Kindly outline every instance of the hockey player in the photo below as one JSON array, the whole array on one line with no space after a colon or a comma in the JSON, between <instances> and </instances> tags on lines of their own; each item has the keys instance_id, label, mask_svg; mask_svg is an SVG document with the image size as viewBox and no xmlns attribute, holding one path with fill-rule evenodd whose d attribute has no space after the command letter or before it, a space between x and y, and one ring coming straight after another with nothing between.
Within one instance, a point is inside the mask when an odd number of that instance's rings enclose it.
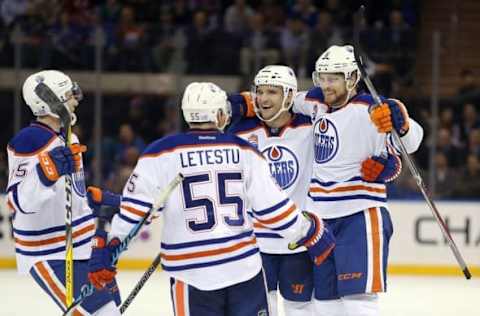
<instances>
[{"instance_id":1,"label":"hockey player","mask_svg":"<svg viewBox=\"0 0 480 316\"><path fill-rule=\"evenodd\" d=\"M313 122L314 164L307 208L326 220L336 237L338 245L322 266L315 266L314 281L315 315L344 316L379 316L378 298L377 293L385 291L389 243L393 228L387 206L387 195L385 183L393 180L400 173L399 144L395 143L389 133L394 129L400 136L409 154L417 150L423 137L423 128L410 118L406 108L400 101L392 99L382 99L383 103L379 106L374 106L374 100L370 94L356 91L361 74L355 61L352 45L330 47L318 59L312 76L315 87L306 92L297 94L293 110L310 116Z\"/></svg>"},{"instance_id":2,"label":"hockey player","mask_svg":"<svg viewBox=\"0 0 480 316\"><path fill-rule=\"evenodd\" d=\"M17 267L20 274L29 274L63 311L65 311L65 206L66 202L64 174L73 174L72 205L72 216L74 267L74 295L80 294L80 286L87 282L88 262L91 250L90 241L95 231L94 218L92 211L87 202L81 155L87 148L80 144L76 135L72 135L72 146L66 147L65 134L58 116L52 112L50 106L36 94L35 89L42 82L52 91L68 110L74 124L76 120L75 111L82 96L79 86L61 71L48 70L31 74L23 83L23 98L37 119L27 127L22 129L9 143L7 149L8 154L9 178L7 190L8 204L14 213L13 220L13 229L16 251ZM116 305L121 302L114 278L108 289L96 293L75 309L75 315L93 315L110 316L121 315ZM99 204L105 201L97 200Z\"/></svg>"},{"instance_id":3,"label":"hockey player","mask_svg":"<svg viewBox=\"0 0 480 316\"><path fill-rule=\"evenodd\" d=\"M150 208L162 188L179 173L184 174L184 180L172 193L160 213L163 217L163 223L161 249L163 270L170 275L173 306L176 316L248 316L269 315L266 292L259 253L251 219L246 213L247 209L252 210L252 214L261 225L297 244L306 246L312 259L318 264L332 251L334 243L331 235L320 219L313 214L301 213L297 207L277 185L270 174L268 165L260 152L239 137L221 132L229 122L231 110L225 92L212 83L192 83L186 88L182 101L183 115L190 128L188 132L162 138L149 145L141 157L124 189L120 213L115 215L109 235L110 240L123 239ZM90 278L97 286L110 282L110 273L116 269L110 263L111 251L107 246L103 252L98 250L91 256L95 266L91 269Z\"/></svg>"},{"instance_id":4,"label":"hockey player","mask_svg":"<svg viewBox=\"0 0 480 316\"><path fill-rule=\"evenodd\" d=\"M268 162L271 173L277 183L300 208L304 208L310 182L313 159L313 138L311 134L311 124L310 117L299 114L294 114L290 111L297 91L297 79L291 67L276 65L271 65L260 70L254 79L253 104L256 117L242 120L232 126L229 131L248 141L260 151ZM254 226L260 248L268 289L269 299L272 310L271 315L277 315L277 288L284 299L284 307L285 315L289 316L302 315L313 315L311 300L313 288L313 265L304 247L292 251L288 249L288 240L283 239L279 234L272 232L258 222Z\"/></svg>"}]
</instances>

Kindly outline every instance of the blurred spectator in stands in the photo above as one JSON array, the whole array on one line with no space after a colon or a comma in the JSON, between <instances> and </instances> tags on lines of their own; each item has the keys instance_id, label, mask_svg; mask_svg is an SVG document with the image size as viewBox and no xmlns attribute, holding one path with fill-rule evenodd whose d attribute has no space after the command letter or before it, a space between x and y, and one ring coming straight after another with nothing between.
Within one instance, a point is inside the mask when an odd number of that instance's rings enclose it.
<instances>
[{"instance_id":1,"label":"blurred spectator in stands","mask_svg":"<svg viewBox=\"0 0 480 316\"><path fill-rule=\"evenodd\" d=\"M149 57L145 52L145 37L144 27L136 21L136 14L132 7L123 7L121 16L117 31L120 61L119 64L121 71L133 71L138 72L150 70L149 63Z\"/></svg>"},{"instance_id":2,"label":"blurred spectator in stands","mask_svg":"<svg viewBox=\"0 0 480 316\"><path fill-rule=\"evenodd\" d=\"M148 105L144 97L142 96L135 96L130 99L129 105L128 116L127 120L129 125L135 127L135 132L139 135L141 139L145 140L154 137L154 131L152 125L153 122L146 112L146 108Z\"/></svg>"},{"instance_id":3,"label":"blurred spectator in stands","mask_svg":"<svg viewBox=\"0 0 480 316\"><path fill-rule=\"evenodd\" d=\"M245 0L234 0L236 1L225 10L224 21L225 28L227 32L240 36L246 32L248 28L249 21L255 12L251 7L247 5Z\"/></svg>"},{"instance_id":4,"label":"blurred spectator in stands","mask_svg":"<svg viewBox=\"0 0 480 316\"><path fill-rule=\"evenodd\" d=\"M480 199L480 165L479 156L473 154L467 155L466 165L461 169L457 183L453 192L454 198L467 198Z\"/></svg>"},{"instance_id":5,"label":"blurred spectator in stands","mask_svg":"<svg viewBox=\"0 0 480 316\"><path fill-rule=\"evenodd\" d=\"M461 83L457 93L457 95L462 96L464 96L469 94L478 90L478 87L475 81L475 76L472 70L468 69L463 69L460 74Z\"/></svg>"},{"instance_id":6,"label":"blurred spectator in stands","mask_svg":"<svg viewBox=\"0 0 480 316\"><path fill-rule=\"evenodd\" d=\"M281 1L269 0L261 0L261 4L257 7L257 11L263 14L266 27L271 30L280 31L284 24L287 18L286 13L283 6Z\"/></svg>"},{"instance_id":7,"label":"blurred spectator in stands","mask_svg":"<svg viewBox=\"0 0 480 316\"><path fill-rule=\"evenodd\" d=\"M173 16L171 12L167 7L161 10L159 19L157 23L152 23L149 29L149 46L152 47L152 55L154 70L160 72L165 72L169 70L176 50L175 39L177 31L177 26L173 24Z\"/></svg>"},{"instance_id":8,"label":"blurred spectator in stands","mask_svg":"<svg viewBox=\"0 0 480 316\"><path fill-rule=\"evenodd\" d=\"M88 62L88 52L85 48L85 44L86 40L89 36L88 29L72 21L70 15L65 11L63 11L56 22L49 31L49 36L50 44L44 46L46 50L46 58L48 61L48 65L55 63L56 68L81 69L87 66Z\"/></svg>"},{"instance_id":9,"label":"blurred spectator in stands","mask_svg":"<svg viewBox=\"0 0 480 316\"><path fill-rule=\"evenodd\" d=\"M180 117L180 113L176 98L170 98L166 103L163 109L163 115L161 119L157 122L156 129L155 138L159 138L181 131L181 125L183 121Z\"/></svg>"},{"instance_id":10,"label":"blurred spectator in stands","mask_svg":"<svg viewBox=\"0 0 480 316\"><path fill-rule=\"evenodd\" d=\"M394 66L395 74L395 80L401 85L408 85L412 83L413 79L414 62L415 58L416 40L415 33L409 25L405 22L401 11L395 9L390 12L389 19L389 25L385 30L388 48L388 53L390 61Z\"/></svg>"},{"instance_id":11,"label":"blurred spectator in stands","mask_svg":"<svg viewBox=\"0 0 480 316\"><path fill-rule=\"evenodd\" d=\"M344 6L345 2L341 2L340 0L326 0L326 2L324 6L324 9L330 13L332 17L334 25L339 25L346 28L350 28L352 25L352 21L351 16L348 11L346 7Z\"/></svg>"},{"instance_id":12,"label":"blurred spectator in stands","mask_svg":"<svg viewBox=\"0 0 480 316\"><path fill-rule=\"evenodd\" d=\"M295 70L298 78L306 78L307 57L309 45L309 32L307 27L299 16L292 16L287 19L286 24L281 33L281 44L284 62Z\"/></svg>"},{"instance_id":13,"label":"blurred spectator in stands","mask_svg":"<svg viewBox=\"0 0 480 316\"><path fill-rule=\"evenodd\" d=\"M323 10L318 13L317 23L312 31L311 31L309 39L308 57L308 61L307 70L313 70L315 66L315 63L318 58L326 49L332 45L342 45L344 41L341 32L340 28L333 24L333 21L330 13Z\"/></svg>"},{"instance_id":14,"label":"blurred spectator in stands","mask_svg":"<svg viewBox=\"0 0 480 316\"><path fill-rule=\"evenodd\" d=\"M447 159L449 166L455 168L460 166L463 162L465 157L461 148L454 143L451 131L445 128L439 128L437 136L437 152L444 154Z\"/></svg>"},{"instance_id":15,"label":"blurred spectator in stands","mask_svg":"<svg viewBox=\"0 0 480 316\"><path fill-rule=\"evenodd\" d=\"M460 139L463 145L467 145L469 141L469 135L472 130L480 128L480 118L477 111L475 106L471 103L466 103L463 107L462 112L461 119L459 123L460 129Z\"/></svg>"},{"instance_id":16,"label":"blurred spectator in stands","mask_svg":"<svg viewBox=\"0 0 480 316\"><path fill-rule=\"evenodd\" d=\"M480 157L480 131L479 127L474 129L470 130L468 137L468 148L467 153L477 155L475 156Z\"/></svg>"},{"instance_id":17,"label":"blurred spectator in stands","mask_svg":"<svg viewBox=\"0 0 480 316\"><path fill-rule=\"evenodd\" d=\"M137 135L134 131L132 127L129 123L123 123L119 129L115 153L116 160L117 162L121 161L125 156L126 152L128 148L133 147L137 149L141 154L145 147L145 143L142 138Z\"/></svg>"},{"instance_id":18,"label":"blurred spectator in stands","mask_svg":"<svg viewBox=\"0 0 480 316\"><path fill-rule=\"evenodd\" d=\"M121 13L123 9L123 5L116 0L107 0L104 4L99 6L97 10L97 19L102 25L105 37L104 50L106 55L105 58L105 69L110 70L115 62L118 51L117 42L117 29L119 21L120 21Z\"/></svg>"},{"instance_id":19,"label":"blurred spectator in stands","mask_svg":"<svg viewBox=\"0 0 480 316\"><path fill-rule=\"evenodd\" d=\"M290 8L289 16L299 16L305 24L312 30L317 24L318 16L318 11L316 7L311 2L311 0L297 0L294 5Z\"/></svg>"},{"instance_id":20,"label":"blurred spectator in stands","mask_svg":"<svg viewBox=\"0 0 480 316\"><path fill-rule=\"evenodd\" d=\"M443 152L437 152L434 158L435 179L436 183L435 188L435 193L434 197L439 198L447 198L451 197L457 183L457 172L450 168L448 158Z\"/></svg>"},{"instance_id":21,"label":"blurred spectator in stands","mask_svg":"<svg viewBox=\"0 0 480 316\"><path fill-rule=\"evenodd\" d=\"M175 0L177 1L173 1L173 14L174 24L179 27L183 27L189 25L192 19L192 14L187 5L186 0Z\"/></svg>"},{"instance_id":22,"label":"blurred spectator in stands","mask_svg":"<svg viewBox=\"0 0 480 316\"><path fill-rule=\"evenodd\" d=\"M442 108L439 117L439 128L449 129L452 136L452 143L457 147L461 147L462 145L461 137L460 128L458 124L455 120L455 118L453 110L451 107L444 107L446 108Z\"/></svg>"},{"instance_id":23,"label":"blurred spectator in stands","mask_svg":"<svg viewBox=\"0 0 480 316\"><path fill-rule=\"evenodd\" d=\"M9 26L20 16L27 14L27 12L31 7L33 1L27 0L4 0L0 2L0 12L4 25Z\"/></svg>"},{"instance_id":24,"label":"blurred spectator in stands","mask_svg":"<svg viewBox=\"0 0 480 316\"><path fill-rule=\"evenodd\" d=\"M213 61L210 54L211 40L210 36L211 32L207 25L207 16L205 11L198 11L194 13L192 23L185 31L187 42L184 52L187 64L187 73L192 74L206 74L210 71Z\"/></svg>"},{"instance_id":25,"label":"blurred spectator in stands","mask_svg":"<svg viewBox=\"0 0 480 316\"><path fill-rule=\"evenodd\" d=\"M280 59L280 45L278 32L268 29L265 24L263 13L256 13L250 20L249 29L243 38L240 56L241 60L241 73L245 76L249 76L256 72L265 65L278 63Z\"/></svg>"}]
</instances>

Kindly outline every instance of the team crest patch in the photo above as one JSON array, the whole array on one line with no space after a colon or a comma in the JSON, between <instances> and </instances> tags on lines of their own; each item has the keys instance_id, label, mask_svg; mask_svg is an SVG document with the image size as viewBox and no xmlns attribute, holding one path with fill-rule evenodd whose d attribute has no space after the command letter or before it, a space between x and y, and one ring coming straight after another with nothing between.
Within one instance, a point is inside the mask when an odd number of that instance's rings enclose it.
<instances>
[{"instance_id":1,"label":"team crest patch","mask_svg":"<svg viewBox=\"0 0 480 316\"><path fill-rule=\"evenodd\" d=\"M298 160L294 153L288 148L283 146L274 145L264 149L262 152L263 156L268 159L271 174L275 178L277 183L282 189L286 189L290 187L296 180L298 176L299 171L299 167Z\"/></svg>"},{"instance_id":2,"label":"team crest patch","mask_svg":"<svg viewBox=\"0 0 480 316\"><path fill-rule=\"evenodd\" d=\"M333 123L329 120L327 118L323 117L316 122L314 128L314 151L315 161L320 164L325 163L331 160L336 154L338 150L339 144L339 140L337 130Z\"/></svg>"}]
</instances>

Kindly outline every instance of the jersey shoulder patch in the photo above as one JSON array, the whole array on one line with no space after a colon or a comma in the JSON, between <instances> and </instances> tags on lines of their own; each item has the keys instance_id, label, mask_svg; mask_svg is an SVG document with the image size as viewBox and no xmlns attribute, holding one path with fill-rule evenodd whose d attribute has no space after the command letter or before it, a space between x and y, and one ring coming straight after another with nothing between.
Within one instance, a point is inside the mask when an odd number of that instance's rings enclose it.
<instances>
[{"instance_id":1,"label":"jersey shoulder patch","mask_svg":"<svg viewBox=\"0 0 480 316\"><path fill-rule=\"evenodd\" d=\"M9 142L8 147L11 150L17 155L26 155L30 156L39 153L53 141L56 139L57 135L54 131L42 125L36 124L34 123L29 126L23 129Z\"/></svg>"}]
</instances>

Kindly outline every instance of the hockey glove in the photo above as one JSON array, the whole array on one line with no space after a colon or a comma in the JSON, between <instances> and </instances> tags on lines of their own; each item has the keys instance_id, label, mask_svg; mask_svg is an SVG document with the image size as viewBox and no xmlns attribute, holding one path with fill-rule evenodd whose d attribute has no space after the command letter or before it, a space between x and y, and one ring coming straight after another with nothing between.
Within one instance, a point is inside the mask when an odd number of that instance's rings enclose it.
<instances>
[{"instance_id":1,"label":"hockey glove","mask_svg":"<svg viewBox=\"0 0 480 316\"><path fill-rule=\"evenodd\" d=\"M395 129L400 136L404 135L408 132L409 126L409 116L406 108L403 103L398 100L392 99L387 99L379 106L374 107L370 112L370 117L372 121L375 125L380 133L388 133Z\"/></svg>"},{"instance_id":2,"label":"hockey glove","mask_svg":"<svg viewBox=\"0 0 480 316\"><path fill-rule=\"evenodd\" d=\"M56 182L62 175L69 174L80 170L81 164L81 153L85 152L87 148L86 146L78 144L74 144L68 147L58 146L47 152L43 152L38 155L39 163L37 166L37 172L43 184L49 186Z\"/></svg>"},{"instance_id":3,"label":"hockey glove","mask_svg":"<svg viewBox=\"0 0 480 316\"><path fill-rule=\"evenodd\" d=\"M301 246L305 246L306 247L311 258L315 265L320 265L329 255L335 247L335 238L325 223L319 217L312 213L304 211L302 213L310 222L310 226L305 236L299 240L288 245L289 250L293 250Z\"/></svg>"},{"instance_id":4,"label":"hockey glove","mask_svg":"<svg viewBox=\"0 0 480 316\"><path fill-rule=\"evenodd\" d=\"M121 195L111 192L107 190L103 190L97 187L89 186L87 189L87 197L88 203L90 207L93 211L95 216L100 216L100 210L102 206L108 206L116 208L119 208L121 201Z\"/></svg>"},{"instance_id":5,"label":"hockey glove","mask_svg":"<svg viewBox=\"0 0 480 316\"><path fill-rule=\"evenodd\" d=\"M240 93L232 94L228 95L228 100L231 104L232 108L232 117L255 117L255 113L254 108L252 97L250 92L244 92Z\"/></svg>"},{"instance_id":6,"label":"hockey glove","mask_svg":"<svg viewBox=\"0 0 480 316\"><path fill-rule=\"evenodd\" d=\"M386 158L379 156L373 156L369 158L362 162L361 170L362 178L367 181L374 182L381 182L386 183L392 181L400 175L401 169L401 161L399 157L395 155L389 154Z\"/></svg>"},{"instance_id":7,"label":"hockey glove","mask_svg":"<svg viewBox=\"0 0 480 316\"><path fill-rule=\"evenodd\" d=\"M103 288L108 284L112 282L116 274L116 269L114 264L112 264L112 255L115 248L120 244L120 240L117 238L112 239L108 244L106 244L107 234L104 230L97 230L92 240L92 250L91 257L88 264L89 268L88 278L94 287L99 290Z\"/></svg>"}]
</instances>

